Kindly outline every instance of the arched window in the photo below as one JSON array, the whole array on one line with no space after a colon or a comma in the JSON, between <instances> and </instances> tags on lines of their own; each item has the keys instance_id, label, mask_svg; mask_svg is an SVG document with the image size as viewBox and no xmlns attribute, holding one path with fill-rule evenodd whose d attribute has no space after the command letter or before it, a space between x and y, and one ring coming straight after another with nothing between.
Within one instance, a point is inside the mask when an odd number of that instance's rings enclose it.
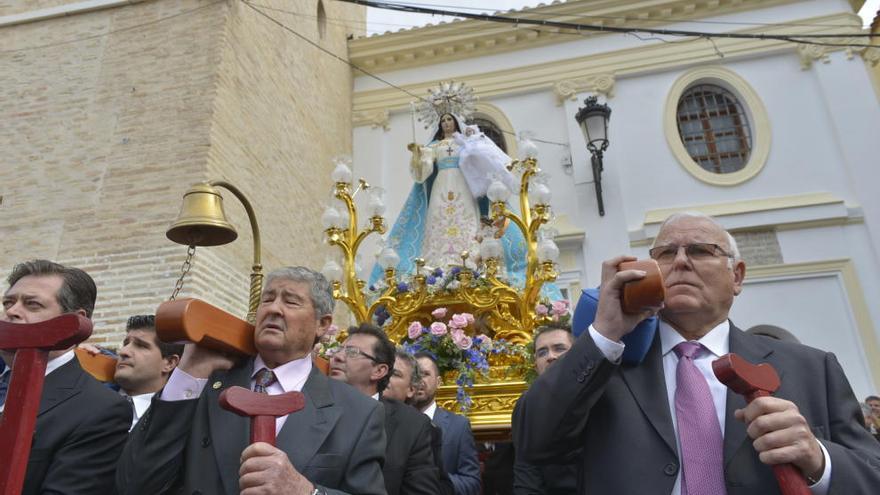
<instances>
[{"instance_id":1,"label":"arched window","mask_svg":"<svg viewBox=\"0 0 880 495\"><path fill-rule=\"evenodd\" d=\"M322 0L318 0L317 7L317 21L319 38L323 40L326 34L327 22L326 12Z\"/></svg>"},{"instance_id":2,"label":"arched window","mask_svg":"<svg viewBox=\"0 0 880 495\"><path fill-rule=\"evenodd\" d=\"M702 169L715 174L726 174L736 172L744 168L748 162L752 147L752 137L748 119L741 103L732 92L716 84L698 84L686 90L679 99L677 110L677 119L679 135L689 155Z\"/></svg>"},{"instance_id":3,"label":"arched window","mask_svg":"<svg viewBox=\"0 0 880 495\"><path fill-rule=\"evenodd\" d=\"M495 143L502 151L507 152L507 147L504 134L498 125L491 120L480 116L476 116L467 120L466 125L478 125L481 131Z\"/></svg>"}]
</instances>

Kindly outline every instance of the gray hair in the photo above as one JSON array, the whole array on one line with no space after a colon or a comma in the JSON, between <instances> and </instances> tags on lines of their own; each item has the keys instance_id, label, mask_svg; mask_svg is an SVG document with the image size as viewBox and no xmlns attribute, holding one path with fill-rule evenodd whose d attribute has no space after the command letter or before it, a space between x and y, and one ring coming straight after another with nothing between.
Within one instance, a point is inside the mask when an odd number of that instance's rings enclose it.
<instances>
[{"instance_id":1,"label":"gray hair","mask_svg":"<svg viewBox=\"0 0 880 495\"><path fill-rule=\"evenodd\" d=\"M685 211L672 214L664 220L659 229L658 234L667 225L685 219L699 219L707 221L716 227L724 233L728 244L728 250L733 257L733 261L730 265L741 260L741 255L734 237L716 220L712 217L703 213L694 211ZM656 246L657 238L655 237L651 247Z\"/></svg>"},{"instance_id":2,"label":"gray hair","mask_svg":"<svg viewBox=\"0 0 880 495\"><path fill-rule=\"evenodd\" d=\"M296 282L308 283L310 287L310 297L312 305L315 310L316 316L332 315L335 305L335 301L332 295L332 289L331 285L325 277L320 273L306 267L300 266L293 266L291 267L285 267L274 270L267 274L264 283L264 288L277 279L289 280Z\"/></svg>"},{"instance_id":3,"label":"gray hair","mask_svg":"<svg viewBox=\"0 0 880 495\"><path fill-rule=\"evenodd\" d=\"M416 389L422 380L421 372L415 357L414 355L402 349L398 348L395 352L395 357L398 358L407 363L412 371L411 378L411 385Z\"/></svg>"}]
</instances>

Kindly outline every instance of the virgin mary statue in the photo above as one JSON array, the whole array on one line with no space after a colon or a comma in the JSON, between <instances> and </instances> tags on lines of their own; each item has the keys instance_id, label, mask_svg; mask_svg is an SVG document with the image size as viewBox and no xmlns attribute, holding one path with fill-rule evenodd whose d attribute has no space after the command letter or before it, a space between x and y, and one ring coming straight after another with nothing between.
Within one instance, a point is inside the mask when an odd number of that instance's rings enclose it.
<instances>
[{"instance_id":1,"label":"virgin mary statue","mask_svg":"<svg viewBox=\"0 0 880 495\"><path fill-rule=\"evenodd\" d=\"M464 120L473 110L473 90L463 84L444 83L422 104L420 120L437 129L431 140L425 147L412 143L407 147L412 153L409 168L414 184L386 241L386 246L393 248L399 255L398 273L412 273L414 258L422 257L428 266L446 270L449 265L462 265L462 251L479 252L479 238L483 235L494 235L500 239L504 252L504 275L512 284L524 284L527 250L522 232L514 226L503 230L503 234L497 229L485 226L481 218L488 215L488 202L484 191L473 192L465 175L473 170L463 171L460 157L464 141L461 134ZM493 167L494 178L502 181L515 191L518 187L518 182L505 167L511 160L502 153L506 161ZM381 268L376 265L370 278L370 284L382 277ZM491 158L498 163L497 154Z\"/></svg>"}]
</instances>

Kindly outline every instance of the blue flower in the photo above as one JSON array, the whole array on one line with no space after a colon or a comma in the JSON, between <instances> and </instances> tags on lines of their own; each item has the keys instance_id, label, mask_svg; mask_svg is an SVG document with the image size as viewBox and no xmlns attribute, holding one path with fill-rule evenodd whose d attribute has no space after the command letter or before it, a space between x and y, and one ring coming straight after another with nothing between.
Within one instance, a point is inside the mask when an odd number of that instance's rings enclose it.
<instances>
[{"instance_id":1,"label":"blue flower","mask_svg":"<svg viewBox=\"0 0 880 495\"><path fill-rule=\"evenodd\" d=\"M408 292L409 288L408 284L404 282L400 282L397 286L397 290L399 293L403 293Z\"/></svg>"},{"instance_id":2,"label":"blue flower","mask_svg":"<svg viewBox=\"0 0 880 495\"><path fill-rule=\"evenodd\" d=\"M442 269L438 267L433 271L433 275L436 277L442 277L444 272L443 271Z\"/></svg>"},{"instance_id":3,"label":"blue flower","mask_svg":"<svg viewBox=\"0 0 880 495\"><path fill-rule=\"evenodd\" d=\"M426 280L426 283L429 285L434 285L436 282L436 277L433 275L429 275Z\"/></svg>"},{"instance_id":4,"label":"blue flower","mask_svg":"<svg viewBox=\"0 0 880 495\"><path fill-rule=\"evenodd\" d=\"M374 285L371 285L368 287L369 291L375 291L376 289Z\"/></svg>"},{"instance_id":5,"label":"blue flower","mask_svg":"<svg viewBox=\"0 0 880 495\"><path fill-rule=\"evenodd\" d=\"M451 275L454 276L458 274L461 270L461 267L457 266L454 266L451 271Z\"/></svg>"}]
</instances>

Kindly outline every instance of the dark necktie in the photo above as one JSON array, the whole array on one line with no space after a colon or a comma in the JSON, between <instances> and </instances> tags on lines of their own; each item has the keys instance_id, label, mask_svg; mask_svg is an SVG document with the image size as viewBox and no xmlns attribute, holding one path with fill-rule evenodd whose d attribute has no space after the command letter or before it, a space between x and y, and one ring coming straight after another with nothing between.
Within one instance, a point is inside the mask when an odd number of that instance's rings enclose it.
<instances>
[{"instance_id":1,"label":"dark necktie","mask_svg":"<svg viewBox=\"0 0 880 495\"><path fill-rule=\"evenodd\" d=\"M676 373L675 407L678 433L681 446L682 475L681 486L681 495L724 495L726 491L723 467L723 444L721 431L710 389L704 376L692 361L704 347L699 342L681 342L673 349L679 358Z\"/></svg>"},{"instance_id":2,"label":"dark necktie","mask_svg":"<svg viewBox=\"0 0 880 495\"><path fill-rule=\"evenodd\" d=\"M267 388L271 385L276 382L276 378L273 371L266 368L262 368L256 373L255 378L254 391L260 393L268 393Z\"/></svg>"}]
</instances>

